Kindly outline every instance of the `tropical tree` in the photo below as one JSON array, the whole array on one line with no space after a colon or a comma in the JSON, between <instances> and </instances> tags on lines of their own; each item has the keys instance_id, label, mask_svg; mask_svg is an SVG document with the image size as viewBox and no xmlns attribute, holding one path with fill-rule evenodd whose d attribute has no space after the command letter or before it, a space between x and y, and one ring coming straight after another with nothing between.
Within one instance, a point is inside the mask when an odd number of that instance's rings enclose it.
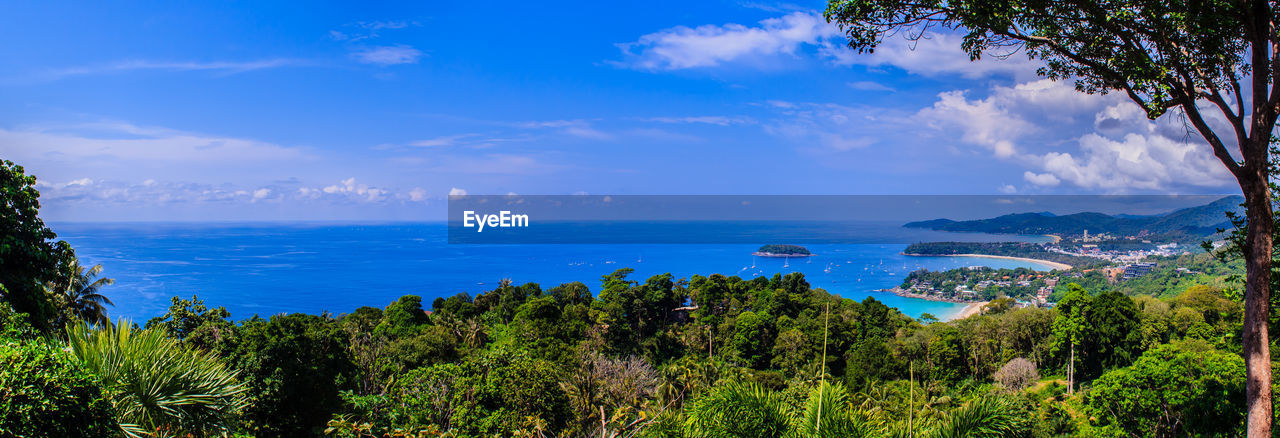
<instances>
[{"instance_id":1,"label":"tropical tree","mask_svg":"<svg viewBox=\"0 0 1280 438\"><path fill-rule=\"evenodd\" d=\"M1274 222L1272 211L1270 143L1280 108L1280 33L1277 29L1277 5L1271 0L1214 1L1100 0L1021 0L999 1L898 0L829 0L826 17L839 24L848 38L849 46L859 51L871 51L889 35L900 34L923 37L929 28L938 27L964 32L963 48L973 60L986 56L1007 57L1021 49L1045 65L1037 72L1054 80L1074 79L1078 91L1095 94L1122 92L1154 119L1174 109L1205 139L1214 154L1236 180L1244 196L1247 221L1245 230L1246 280L1243 353L1247 366L1248 436L1270 437L1272 425L1271 355L1268 325Z\"/></svg>"},{"instance_id":2,"label":"tropical tree","mask_svg":"<svg viewBox=\"0 0 1280 438\"><path fill-rule=\"evenodd\" d=\"M796 414L781 396L758 385L739 383L731 383L714 389L688 406L686 414L686 431L689 436L699 438L737 437L742 438L758 437L765 438L794 436Z\"/></svg>"},{"instance_id":3,"label":"tropical tree","mask_svg":"<svg viewBox=\"0 0 1280 438\"><path fill-rule=\"evenodd\" d=\"M121 430L130 437L189 436L199 437L230 432L246 403L245 388L238 380L238 375L211 354L185 348L159 330L137 330L123 319L114 326L109 325L95 328L80 324L67 328L68 348L87 371L98 379L115 409Z\"/></svg>"},{"instance_id":4,"label":"tropical tree","mask_svg":"<svg viewBox=\"0 0 1280 438\"><path fill-rule=\"evenodd\" d=\"M76 257L69 257L59 268L57 278L45 282L45 290L54 296L56 301L60 305L63 314L61 322L65 325L77 320L96 325L105 325L109 323L106 306L114 306L113 302L99 291L104 286L114 284L114 278L98 278L104 267L100 264L85 268Z\"/></svg>"},{"instance_id":5,"label":"tropical tree","mask_svg":"<svg viewBox=\"0 0 1280 438\"><path fill-rule=\"evenodd\" d=\"M23 167L6 160L0 160L0 299L9 303L15 311L29 315L31 324L39 331L49 331L58 315L54 304L42 286L46 281L56 278L59 261L72 250L65 241L54 241L56 234L45 225L38 215L39 205L39 193L35 187L37 178L25 174Z\"/></svg>"}]
</instances>

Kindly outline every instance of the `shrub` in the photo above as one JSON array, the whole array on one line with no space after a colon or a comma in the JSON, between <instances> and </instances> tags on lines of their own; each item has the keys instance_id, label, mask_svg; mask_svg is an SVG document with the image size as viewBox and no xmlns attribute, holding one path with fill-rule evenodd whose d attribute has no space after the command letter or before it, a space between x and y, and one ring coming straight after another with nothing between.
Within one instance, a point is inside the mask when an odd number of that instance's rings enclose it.
<instances>
[{"instance_id":1,"label":"shrub","mask_svg":"<svg viewBox=\"0 0 1280 438\"><path fill-rule=\"evenodd\" d=\"M99 437L119 434L110 404L105 398L95 379L78 367L75 361L64 352L41 341L2 339L0 343L0 436L47 437Z\"/></svg>"}]
</instances>

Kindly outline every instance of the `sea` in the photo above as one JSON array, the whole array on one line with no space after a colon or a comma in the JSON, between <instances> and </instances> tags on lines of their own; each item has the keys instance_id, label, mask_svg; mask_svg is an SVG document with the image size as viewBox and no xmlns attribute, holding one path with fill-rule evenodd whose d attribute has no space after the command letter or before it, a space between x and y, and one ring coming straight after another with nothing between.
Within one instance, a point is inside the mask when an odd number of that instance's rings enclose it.
<instances>
[{"instance_id":1,"label":"sea","mask_svg":"<svg viewBox=\"0 0 1280 438\"><path fill-rule=\"evenodd\" d=\"M804 246L816 255L784 259L752 256L761 244L798 242L770 241L739 243L741 235L730 243L449 244L447 224L439 223L52 223L50 227L73 246L84 265L103 264L103 275L116 281L101 291L116 304L108 310L112 318L123 317L140 323L165 313L173 297L198 297L210 306L225 306L235 319L294 312L343 314L362 306L384 307L402 295L420 295L426 302L460 293L475 295L495 288L503 278L519 284L534 282L545 288L578 280L598 292L601 277L623 268L635 269L629 278L640 282L653 275L671 273L677 278L718 273L746 278L801 272L813 286L858 301L870 296L915 318L927 313L944 320L956 316L965 305L902 297L881 290L899 285L907 274L918 269L942 270L972 266L1048 269L1045 265L1027 261L969 257L916 257L900 255L909 242L949 240L986 241L1038 241L1044 237L948 233L902 229L897 223L858 227L861 238L848 240L849 227L831 227L832 243L824 243L822 227L805 226ZM875 241L876 232L891 237L892 243L846 243Z\"/></svg>"}]
</instances>

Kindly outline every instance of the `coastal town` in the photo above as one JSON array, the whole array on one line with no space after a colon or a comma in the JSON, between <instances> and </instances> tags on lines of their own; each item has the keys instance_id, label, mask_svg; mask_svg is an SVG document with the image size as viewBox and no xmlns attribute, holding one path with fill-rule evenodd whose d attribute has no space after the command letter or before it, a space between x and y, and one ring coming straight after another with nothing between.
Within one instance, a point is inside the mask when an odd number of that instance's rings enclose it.
<instances>
[{"instance_id":1,"label":"coastal town","mask_svg":"<svg viewBox=\"0 0 1280 438\"><path fill-rule=\"evenodd\" d=\"M1047 254L1055 254L1071 260L1090 260L1072 264L1043 261L1053 267L1049 271L1025 268L997 269L981 266L972 266L944 271L919 270L909 274L900 285L884 291L907 297L961 303L979 304L998 299L1010 299L1014 307L1053 307L1066 285L1072 283L1090 283L1116 286L1157 273L1162 276L1194 277L1205 273L1195 268L1196 262L1210 255L1177 242L1154 242L1141 236L1123 236L1106 233L1090 234L1086 229L1082 234L1063 238L1055 235L1049 243L1037 245ZM1224 243L1217 240L1210 247L1219 247ZM1033 257L1018 257L1025 260L1041 260Z\"/></svg>"}]
</instances>

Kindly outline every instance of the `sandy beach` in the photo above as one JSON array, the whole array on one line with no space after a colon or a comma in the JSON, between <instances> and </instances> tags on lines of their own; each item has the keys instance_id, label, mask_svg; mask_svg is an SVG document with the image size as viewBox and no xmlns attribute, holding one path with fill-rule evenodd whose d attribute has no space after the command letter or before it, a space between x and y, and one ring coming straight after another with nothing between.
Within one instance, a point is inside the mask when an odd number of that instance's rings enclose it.
<instances>
[{"instance_id":1,"label":"sandy beach","mask_svg":"<svg viewBox=\"0 0 1280 438\"><path fill-rule=\"evenodd\" d=\"M931 254L927 255L919 254L904 254L904 255L920 257L973 257L998 259L1017 260L1030 262L1047 265L1054 270L1068 270L1073 267L1067 264L1038 259L1030 258L980 254Z\"/></svg>"},{"instance_id":2,"label":"sandy beach","mask_svg":"<svg viewBox=\"0 0 1280 438\"><path fill-rule=\"evenodd\" d=\"M970 303L964 307L961 311L951 318L951 320L957 320L980 314L982 309L989 302L980 302L976 303Z\"/></svg>"}]
</instances>

